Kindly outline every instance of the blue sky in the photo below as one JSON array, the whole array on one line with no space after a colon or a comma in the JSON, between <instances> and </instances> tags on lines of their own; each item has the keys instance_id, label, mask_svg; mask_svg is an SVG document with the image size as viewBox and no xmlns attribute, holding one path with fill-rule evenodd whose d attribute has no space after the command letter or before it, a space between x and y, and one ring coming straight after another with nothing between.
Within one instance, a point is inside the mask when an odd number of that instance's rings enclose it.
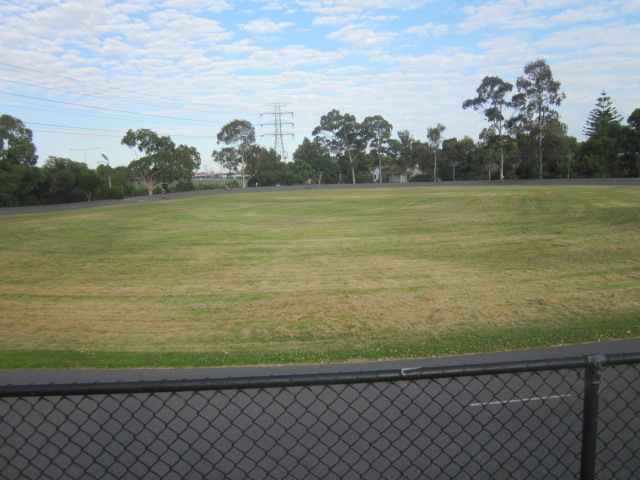
<instances>
[{"instance_id":1,"label":"blue sky","mask_svg":"<svg viewBox=\"0 0 640 480\"><path fill-rule=\"evenodd\" d=\"M95 168L105 154L113 166L129 164L135 154L119 143L127 129L148 128L199 150L204 170L219 169L210 159L221 126L235 119L249 120L256 128L260 145L274 146L274 105L280 105L285 124L285 146L290 159L294 150L319 122L320 117L334 108L363 120L366 116L381 115L394 125L394 131L409 130L415 138L425 140L427 128L440 123L446 126L444 138L469 136L475 140L486 124L480 114L460 108L464 99L472 98L484 75L496 75L514 84L528 62L544 57L567 96L559 111L571 134L581 140L583 126L601 91L606 91L625 120L640 103L640 1L520 0L467 1L409 0L95 0L90 1L0 0L0 112L20 118L33 130L41 166L49 156L67 157Z\"/></svg>"}]
</instances>

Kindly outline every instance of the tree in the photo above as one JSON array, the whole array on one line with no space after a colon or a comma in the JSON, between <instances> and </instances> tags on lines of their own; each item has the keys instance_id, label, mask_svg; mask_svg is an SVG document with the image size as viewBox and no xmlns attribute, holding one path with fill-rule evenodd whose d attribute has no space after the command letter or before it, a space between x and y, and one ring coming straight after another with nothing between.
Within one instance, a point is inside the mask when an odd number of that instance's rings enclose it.
<instances>
[{"instance_id":1,"label":"tree","mask_svg":"<svg viewBox=\"0 0 640 480\"><path fill-rule=\"evenodd\" d=\"M96 171L101 179L101 183L100 194L101 198L112 199L121 199L125 197L125 191L130 195L133 193L131 178L131 173L127 168L122 166L114 168L107 164L100 163L96 168Z\"/></svg>"},{"instance_id":2,"label":"tree","mask_svg":"<svg viewBox=\"0 0 640 480\"><path fill-rule=\"evenodd\" d=\"M0 206L15 206L38 203L38 191L41 178L39 170L36 166L37 161L36 148L32 141L32 131L26 127L22 121L9 115L1 115L0 120Z\"/></svg>"},{"instance_id":3,"label":"tree","mask_svg":"<svg viewBox=\"0 0 640 480\"><path fill-rule=\"evenodd\" d=\"M489 181L492 179L492 174L499 170L499 166L495 158L496 150L495 146L498 145L496 131L491 127L483 129L479 135L479 140L477 146L476 164L474 165L476 174L479 178L484 179L486 174Z\"/></svg>"},{"instance_id":4,"label":"tree","mask_svg":"<svg viewBox=\"0 0 640 480\"><path fill-rule=\"evenodd\" d=\"M443 156L445 161L451 169L452 180L470 179L470 174L472 166L472 160L475 147L474 141L470 137L466 136L461 140L454 138L443 141L442 150L443 148Z\"/></svg>"},{"instance_id":5,"label":"tree","mask_svg":"<svg viewBox=\"0 0 640 480\"><path fill-rule=\"evenodd\" d=\"M411 134L407 129L397 132L398 139L390 139L389 149L395 164L406 177L409 182L415 171L419 166L421 162L427 155L426 149L426 145L422 142L413 138Z\"/></svg>"},{"instance_id":6,"label":"tree","mask_svg":"<svg viewBox=\"0 0 640 480\"><path fill-rule=\"evenodd\" d=\"M518 78L516 85L522 96L513 100L519 103L526 119L533 125L538 138L538 155L539 179L543 179L543 151L542 147L543 135L543 130L547 122L553 118L557 118L557 113L551 107L559 106L566 96L560 89L561 83L554 79L552 71L543 58L527 64L524 69L525 75Z\"/></svg>"},{"instance_id":7,"label":"tree","mask_svg":"<svg viewBox=\"0 0 640 480\"><path fill-rule=\"evenodd\" d=\"M369 139L370 154L378 159L378 166L380 174L379 179L382 184L382 156L388 152L389 143L393 126L380 115L366 117L361 125L368 131L367 136Z\"/></svg>"},{"instance_id":8,"label":"tree","mask_svg":"<svg viewBox=\"0 0 640 480\"><path fill-rule=\"evenodd\" d=\"M14 165L35 166L37 162L36 148L32 141L32 131L26 127L22 121L9 115L2 115L0 118L0 168L8 168L9 165Z\"/></svg>"},{"instance_id":9,"label":"tree","mask_svg":"<svg viewBox=\"0 0 640 480\"><path fill-rule=\"evenodd\" d=\"M135 192L135 187L131 170L125 166L118 166L110 169L110 173L112 186L106 195L107 198L123 198L126 196L133 196ZM99 165L97 169L98 173L102 176L100 167L103 165ZM103 179L103 187L104 185L104 177Z\"/></svg>"},{"instance_id":10,"label":"tree","mask_svg":"<svg viewBox=\"0 0 640 480\"><path fill-rule=\"evenodd\" d=\"M640 132L640 108L636 108L631 114L628 118L627 121L628 125L633 129L639 132Z\"/></svg>"},{"instance_id":11,"label":"tree","mask_svg":"<svg viewBox=\"0 0 640 480\"><path fill-rule=\"evenodd\" d=\"M176 181L190 178L194 170L198 169L201 162L199 154L195 148L181 145L177 148L169 136L160 136L156 133L148 129L140 129L136 131L129 130L120 142L132 149L136 149L145 154L144 156L131 162L128 167L134 177L146 186L148 195L152 195L155 186Z\"/></svg>"},{"instance_id":12,"label":"tree","mask_svg":"<svg viewBox=\"0 0 640 480\"><path fill-rule=\"evenodd\" d=\"M239 169L242 176L243 188L246 187L245 175L247 172L249 177L254 176L258 173L259 163L255 164L250 168L250 161L249 154L251 147L255 142L255 129L249 121L243 120L235 120L222 127L217 136L218 144L224 144L228 146L219 152L216 151L212 152L212 158L226 168L236 171Z\"/></svg>"},{"instance_id":13,"label":"tree","mask_svg":"<svg viewBox=\"0 0 640 480\"><path fill-rule=\"evenodd\" d=\"M77 182L78 186L84 193L88 201L91 201L91 197L94 191L99 187L101 183L101 179L100 175L96 172L92 170L87 169L82 171L78 173L77 178Z\"/></svg>"},{"instance_id":14,"label":"tree","mask_svg":"<svg viewBox=\"0 0 640 480\"><path fill-rule=\"evenodd\" d=\"M324 176L330 172L338 168L337 164L331 157L328 148L324 145L316 138L312 141L305 137L303 141L293 154L294 162L303 162L309 167L309 177L313 176L316 184L321 184ZM306 169L301 164L296 167L301 174L304 174ZM302 181L306 181L305 177Z\"/></svg>"},{"instance_id":15,"label":"tree","mask_svg":"<svg viewBox=\"0 0 640 480\"><path fill-rule=\"evenodd\" d=\"M194 171L200 167L201 163L201 159L200 154L195 147L190 147L182 144L174 149L172 162L166 167L165 174L165 181L169 182L179 180L191 180Z\"/></svg>"},{"instance_id":16,"label":"tree","mask_svg":"<svg viewBox=\"0 0 640 480\"><path fill-rule=\"evenodd\" d=\"M294 173L289 169L289 164L283 161L280 156L273 147L268 149L258 145L253 145L250 149L248 157L259 164L259 169L256 170L257 173L249 178L249 185L269 186L286 185L290 185L294 183Z\"/></svg>"},{"instance_id":17,"label":"tree","mask_svg":"<svg viewBox=\"0 0 640 480\"><path fill-rule=\"evenodd\" d=\"M500 179L504 178L504 158L505 154L504 149L503 135L513 114L507 116L507 111L514 108L514 103L506 97L513 89L513 85L495 76L486 76L476 91L478 95L474 98L463 101L463 109L471 108L476 111L482 113L486 119L496 131L500 155Z\"/></svg>"},{"instance_id":18,"label":"tree","mask_svg":"<svg viewBox=\"0 0 640 480\"><path fill-rule=\"evenodd\" d=\"M623 126L622 149L622 154L621 158L624 176L636 176L640 175L640 108L636 108L627 119L627 126Z\"/></svg>"},{"instance_id":19,"label":"tree","mask_svg":"<svg viewBox=\"0 0 640 480\"><path fill-rule=\"evenodd\" d=\"M49 157L45 163L43 170L43 176L44 194L46 203L66 203L90 200L93 193L99 186L101 182L100 176L94 171L89 169L85 163L80 162L76 162L67 158L55 157Z\"/></svg>"},{"instance_id":20,"label":"tree","mask_svg":"<svg viewBox=\"0 0 640 480\"><path fill-rule=\"evenodd\" d=\"M369 133L368 129L356 121L356 117L348 113L342 114L336 109L321 117L320 124L312 132L313 136L318 138L320 142L339 158L342 157L347 161L351 174L353 183L356 184L356 169L358 160L364 155L369 138Z\"/></svg>"},{"instance_id":21,"label":"tree","mask_svg":"<svg viewBox=\"0 0 640 480\"><path fill-rule=\"evenodd\" d=\"M610 123L620 123L622 120L622 116L618 113L616 108L614 107L610 97L603 91L596 101L596 107L591 111L587 120L587 123L582 132L588 137L592 137L599 136L604 129L605 131Z\"/></svg>"},{"instance_id":22,"label":"tree","mask_svg":"<svg viewBox=\"0 0 640 480\"><path fill-rule=\"evenodd\" d=\"M583 131L588 138L581 146L580 157L581 166L585 174L589 175L606 176L621 175L625 169L620 164L620 156L622 149L623 135L622 118L618 113L609 97L603 91L596 101L596 106L590 113Z\"/></svg>"},{"instance_id":23,"label":"tree","mask_svg":"<svg viewBox=\"0 0 640 480\"><path fill-rule=\"evenodd\" d=\"M571 175L571 160L577 152L578 147L576 138L567 135L568 127L558 119L550 119L545 127L543 141L543 150L546 163L546 170L548 175L552 178L569 178Z\"/></svg>"},{"instance_id":24,"label":"tree","mask_svg":"<svg viewBox=\"0 0 640 480\"><path fill-rule=\"evenodd\" d=\"M0 207L9 206L16 206L33 205L41 203L40 189L42 184L42 170L35 166L28 166L20 164L12 164L5 167L0 167Z\"/></svg>"},{"instance_id":25,"label":"tree","mask_svg":"<svg viewBox=\"0 0 640 480\"><path fill-rule=\"evenodd\" d=\"M447 128L439 123L436 127L428 128L427 133L427 138L430 146L433 150L434 158L434 182L438 180L437 173L437 152L443 139L442 138L442 133Z\"/></svg>"},{"instance_id":26,"label":"tree","mask_svg":"<svg viewBox=\"0 0 640 480\"><path fill-rule=\"evenodd\" d=\"M153 190L155 186L162 183L162 167L169 161L170 151L175 147L169 136L160 136L148 129L140 129L134 132L130 128L120 142L132 149L136 148L145 154L143 157L131 162L128 167L135 179L145 185L147 189L148 195L153 195Z\"/></svg>"}]
</instances>

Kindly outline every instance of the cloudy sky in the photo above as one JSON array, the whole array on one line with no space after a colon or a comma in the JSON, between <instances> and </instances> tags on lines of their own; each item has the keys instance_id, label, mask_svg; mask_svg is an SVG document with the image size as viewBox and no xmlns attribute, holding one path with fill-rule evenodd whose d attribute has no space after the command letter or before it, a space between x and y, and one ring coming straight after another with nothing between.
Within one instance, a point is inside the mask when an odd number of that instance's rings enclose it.
<instances>
[{"instance_id":1,"label":"cloudy sky","mask_svg":"<svg viewBox=\"0 0 640 480\"><path fill-rule=\"evenodd\" d=\"M285 144L289 156L320 121L320 117L334 108L363 120L366 116L381 115L394 125L394 131L409 130L416 138L426 140L426 129L440 123L446 126L444 138L469 136L475 140L486 124L480 114L460 108L464 99L472 98L484 75L498 76L514 84L528 62L544 57L567 95L559 111L571 134L582 140L582 128L601 91L606 91L625 120L640 103L640 0L488 0L470 1L406 0L77 0L0 0L0 113L19 117L33 132L41 166L50 155L85 161L93 169L105 154L113 166L128 164L135 154L119 143L127 129L148 128L171 137L176 143L197 147L202 157L203 170L220 169L210 161L220 127L236 118L250 121L256 128L260 145L274 146L276 111L280 111Z\"/></svg>"}]
</instances>

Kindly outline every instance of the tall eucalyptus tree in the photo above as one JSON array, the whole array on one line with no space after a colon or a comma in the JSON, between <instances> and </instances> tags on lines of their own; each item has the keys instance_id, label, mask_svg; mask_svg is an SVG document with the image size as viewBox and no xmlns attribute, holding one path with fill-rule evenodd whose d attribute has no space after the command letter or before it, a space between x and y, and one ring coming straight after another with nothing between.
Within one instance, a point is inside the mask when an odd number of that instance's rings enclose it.
<instances>
[{"instance_id":1,"label":"tall eucalyptus tree","mask_svg":"<svg viewBox=\"0 0 640 480\"><path fill-rule=\"evenodd\" d=\"M339 110L334 109L321 117L320 125L314 128L312 134L338 158L345 158L348 164L353 184L357 183L355 173L358 161L364 156L369 139L369 130L362 124L357 121L355 116L348 113L341 114Z\"/></svg>"},{"instance_id":2,"label":"tall eucalyptus tree","mask_svg":"<svg viewBox=\"0 0 640 480\"><path fill-rule=\"evenodd\" d=\"M477 96L472 99L465 100L462 105L463 109L471 108L475 111L482 113L487 120L496 132L498 145L500 156L500 178L504 179L505 135L509 122L515 113L514 102L507 96L513 89L513 85L496 76L485 76L477 90Z\"/></svg>"},{"instance_id":3,"label":"tall eucalyptus tree","mask_svg":"<svg viewBox=\"0 0 640 480\"><path fill-rule=\"evenodd\" d=\"M428 128L427 133L427 137L429 144L433 150L434 158L434 174L433 172L434 182L438 181L437 172L437 153L443 140L442 135L446 127L438 123L436 127L432 127Z\"/></svg>"},{"instance_id":4,"label":"tall eucalyptus tree","mask_svg":"<svg viewBox=\"0 0 640 480\"><path fill-rule=\"evenodd\" d=\"M226 168L233 170L240 170L242 177L243 189L246 185L245 176L251 177L257 174L259 166L259 162L251 162L250 154L251 149L255 142L255 129L249 121L245 120L234 120L221 128L217 136L218 144L224 144L228 146L219 151L214 151L211 156Z\"/></svg>"},{"instance_id":5,"label":"tall eucalyptus tree","mask_svg":"<svg viewBox=\"0 0 640 480\"><path fill-rule=\"evenodd\" d=\"M551 68L544 59L538 59L527 64L524 68L524 75L518 78L516 83L517 89L520 94L519 98L522 112L529 121L538 137L538 156L539 178L543 179L543 150L542 146L544 130L549 120L558 118L558 113L552 108L560 105L567 95L560 90L561 82L554 79Z\"/></svg>"}]
</instances>

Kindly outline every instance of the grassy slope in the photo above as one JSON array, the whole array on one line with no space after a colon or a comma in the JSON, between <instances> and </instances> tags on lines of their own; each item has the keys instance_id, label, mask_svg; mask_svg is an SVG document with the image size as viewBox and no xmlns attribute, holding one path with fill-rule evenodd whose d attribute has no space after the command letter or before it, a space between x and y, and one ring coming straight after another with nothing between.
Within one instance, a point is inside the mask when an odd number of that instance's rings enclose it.
<instances>
[{"instance_id":1,"label":"grassy slope","mask_svg":"<svg viewBox=\"0 0 640 480\"><path fill-rule=\"evenodd\" d=\"M531 347L638 335L640 324L640 189L629 187L499 187L491 188L418 188L355 190L320 190L244 195L233 194L41 215L0 217L0 344L2 367L108 367L214 365L324 361L434 355Z\"/></svg>"}]
</instances>

